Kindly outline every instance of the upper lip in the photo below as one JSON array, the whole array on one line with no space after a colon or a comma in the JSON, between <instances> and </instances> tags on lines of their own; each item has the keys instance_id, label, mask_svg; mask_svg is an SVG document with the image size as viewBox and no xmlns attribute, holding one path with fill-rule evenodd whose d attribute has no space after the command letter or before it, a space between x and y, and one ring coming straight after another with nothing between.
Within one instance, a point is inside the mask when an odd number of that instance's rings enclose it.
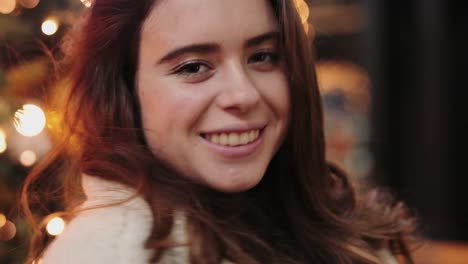
<instances>
[{"instance_id":1,"label":"upper lip","mask_svg":"<svg viewBox=\"0 0 468 264\"><path fill-rule=\"evenodd\" d=\"M221 128L211 129L208 131L203 131L199 134L205 135L206 134L216 134L227 133L225 134L232 133L240 133L255 130L261 130L267 126L264 124L247 124L245 125L237 125L225 126Z\"/></svg>"}]
</instances>

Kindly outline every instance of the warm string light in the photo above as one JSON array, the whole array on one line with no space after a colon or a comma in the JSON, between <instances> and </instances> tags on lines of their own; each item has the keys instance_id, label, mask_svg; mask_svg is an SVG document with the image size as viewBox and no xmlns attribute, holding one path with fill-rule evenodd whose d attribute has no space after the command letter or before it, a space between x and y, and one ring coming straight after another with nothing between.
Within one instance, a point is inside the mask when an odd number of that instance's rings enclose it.
<instances>
[{"instance_id":1,"label":"warm string light","mask_svg":"<svg viewBox=\"0 0 468 264\"><path fill-rule=\"evenodd\" d=\"M309 8L307 4L304 0L296 0L294 1L299 14L301 18L301 22L304 24L305 22L306 24L310 13Z\"/></svg>"},{"instance_id":2,"label":"warm string light","mask_svg":"<svg viewBox=\"0 0 468 264\"><path fill-rule=\"evenodd\" d=\"M21 134L25 136L30 137L37 135L42 132L46 124L46 118L44 113L42 109L36 105L30 104L25 104L21 109L17 110L14 116L14 125L17 131Z\"/></svg>"},{"instance_id":3,"label":"warm string light","mask_svg":"<svg viewBox=\"0 0 468 264\"><path fill-rule=\"evenodd\" d=\"M37 6L39 2L39 0L19 0L19 2L23 7L28 8L33 8Z\"/></svg>"},{"instance_id":4,"label":"warm string light","mask_svg":"<svg viewBox=\"0 0 468 264\"><path fill-rule=\"evenodd\" d=\"M5 132L1 129L0 130L0 154L6 151L7 147L6 136Z\"/></svg>"},{"instance_id":5,"label":"warm string light","mask_svg":"<svg viewBox=\"0 0 468 264\"><path fill-rule=\"evenodd\" d=\"M58 28L58 22L54 19L48 18L42 23L41 28L41 29L44 34L49 36L54 34L57 32Z\"/></svg>"},{"instance_id":6,"label":"warm string light","mask_svg":"<svg viewBox=\"0 0 468 264\"><path fill-rule=\"evenodd\" d=\"M42 23L41 28L41 29L44 34L49 36L54 34L57 32L59 25L57 20L52 18L48 18Z\"/></svg>"},{"instance_id":7,"label":"warm string light","mask_svg":"<svg viewBox=\"0 0 468 264\"><path fill-rule=\"evenodd\" d=\"M0 228L2 228L6 223L6 216L4 214L0 213Z\"/></svg>"},{"instance_id":8,"label":"warm string light","mask_svg":"<svg viewBox=\"0 0 468 264\"><path fill-rule=\"evenodd\" d=\"M6 240L6 241L10 240L14 237L16 233L16 229L15 225L11 222L7 220L6 216L4 214L0 213L0 240Z\"/></svg>"},{"instance_id":9,"label":"warm string light","mask_svg":"<svg viewBox=\"0 0 468 264\"><path fill-rule=\"evenodd\" d=\"M19 160L22 165L26 167L30 167L31 166L36 162L37 158L37 156L35 152L30 150L24 150L20 155Z\"/></svg>"},{"instance_id":10,"label":"warm string light","mask_svg":"<svg viewBox=\"0 0 468 264\"><path fill-rule=\"evenodd\" d=\"M16 6L16 1L14 0L1 0L0 3L0 13L4 14L8 14L14 11Z\"/></svg>"},{"instance_id":11,"label":"warm string light","mask_svg":"<svg viewBox=\"0 0 468 264\"><path fill-rule=\"evenodd\" d=\"M304 0L294 0L294 3L298 13L301 19L301 21L304 27L305 32L309 34L310 26L308 23L308 19L310 14L310 12L309 8L307 4Z\"/></svg>"},{"instance_id":12,"label":"warm string light","mask_svg":"<svg viewBox=\"0 0 468 264\"><path fill-rule=\"evenodd\" d=\"M88 8L91 7L92 3L92 0L80 0L84 6Z\"/></svg>"},{"instance_id":13,"label":"warm string light","mask_svg":"<svg viewBox=\"0 0 468 264\"><path fill-rule=\"evenodd\" d=\"M46 227L47 233L53 236L55 236L59 235L64 231L65 227L65 221L60 217L56 216L56 217L51 218L48 222Z\"/></svg>"},{"instance_id":14,"label":"warm string light","mask_svg":"<svg viewBox=\"0 0 468 264\"><path fill-rule=\"evenodd\" d=\"M0 13L5 14L9 14L13 12L16 8L18 3L19 4L26 8L33 8L37 6L39 2L39 0L17 0L19 1L13 0L0 0Z\"/></svg>"},{"instance_id":15,"label":"warm string light","mask_svg":"<svg viewBox=\"0 0 468 264\"><path fill-rule=\"evenodd\" d=\"M31 263L34 264L41 264L42 263L42 259L38 259L36 260L35 260Z\"/></svg>"}]
</instances>

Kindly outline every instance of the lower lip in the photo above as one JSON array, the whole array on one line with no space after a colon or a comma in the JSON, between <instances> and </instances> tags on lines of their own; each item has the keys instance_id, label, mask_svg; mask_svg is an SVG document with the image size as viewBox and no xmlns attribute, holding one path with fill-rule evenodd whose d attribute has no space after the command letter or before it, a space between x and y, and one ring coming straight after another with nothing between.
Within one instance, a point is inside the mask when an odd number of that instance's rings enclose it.
<instances>
[{"instance_id":1,"label":"lower lip","mask_svg":"<svg viewBox=\"0 0 468 264\"><path fill-rule=\"evenodd\" d=\"M202 137L201 138L207 143L209 148L213 151L224 157L229 158L239 158L246 157L255 153L263 141L264 131L266 129L262 129L260 132L258 137L253 141L249 143L244 145L234 146L226 146L213 143Z\"/></svg>"}]
</instances>

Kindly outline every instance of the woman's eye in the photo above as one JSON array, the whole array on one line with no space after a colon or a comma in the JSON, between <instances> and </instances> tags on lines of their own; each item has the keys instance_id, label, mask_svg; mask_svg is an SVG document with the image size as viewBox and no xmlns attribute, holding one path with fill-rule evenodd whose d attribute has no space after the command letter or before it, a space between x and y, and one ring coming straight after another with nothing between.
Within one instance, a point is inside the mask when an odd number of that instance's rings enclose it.
<instances>
[{"instance_id":1,"label":"woman's eye","mask_svg":"<svg viewBox=\"0 0 468 264\"><path fill-rule=\"evenodd\" d=\"M253 64L264 63L268 63L273 64L277 63L278 59L278 54L274 52L273 52L261 51L263 52L258 52L254 54L249 58L248 63Z\"/></svg>"},{"instance_id":2,"label":"woman's eye","mask_svg":"<svg viewBox=\"0 0 468 264\"><path fill-rule=\"evenodd\" d=\"M202 74L208 72L210 68L204 63L198 62L188 62L175 69L174 73L185 76L190 77Z\"/></svg>"}]
</instances>

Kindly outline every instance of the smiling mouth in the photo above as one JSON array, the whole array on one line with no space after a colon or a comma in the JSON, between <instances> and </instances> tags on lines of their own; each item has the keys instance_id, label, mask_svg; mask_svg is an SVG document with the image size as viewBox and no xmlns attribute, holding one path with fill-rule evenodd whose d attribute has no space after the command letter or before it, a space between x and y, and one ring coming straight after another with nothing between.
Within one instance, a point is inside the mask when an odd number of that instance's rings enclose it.
<instances>
[{"instance_id":1,"label":"smiling mouth","mask_svg":"<svg viewBox=\"0 0 468 264\"><path fill-rule=\"evenodd\" d=\"M241 132L217 133L201 134L202 137L208 141L214 144L222 146L228 146L233 147L246 145L251 143L258 139L263 129L254 129L249 131Z\"/></svg>"}]
</instances>

